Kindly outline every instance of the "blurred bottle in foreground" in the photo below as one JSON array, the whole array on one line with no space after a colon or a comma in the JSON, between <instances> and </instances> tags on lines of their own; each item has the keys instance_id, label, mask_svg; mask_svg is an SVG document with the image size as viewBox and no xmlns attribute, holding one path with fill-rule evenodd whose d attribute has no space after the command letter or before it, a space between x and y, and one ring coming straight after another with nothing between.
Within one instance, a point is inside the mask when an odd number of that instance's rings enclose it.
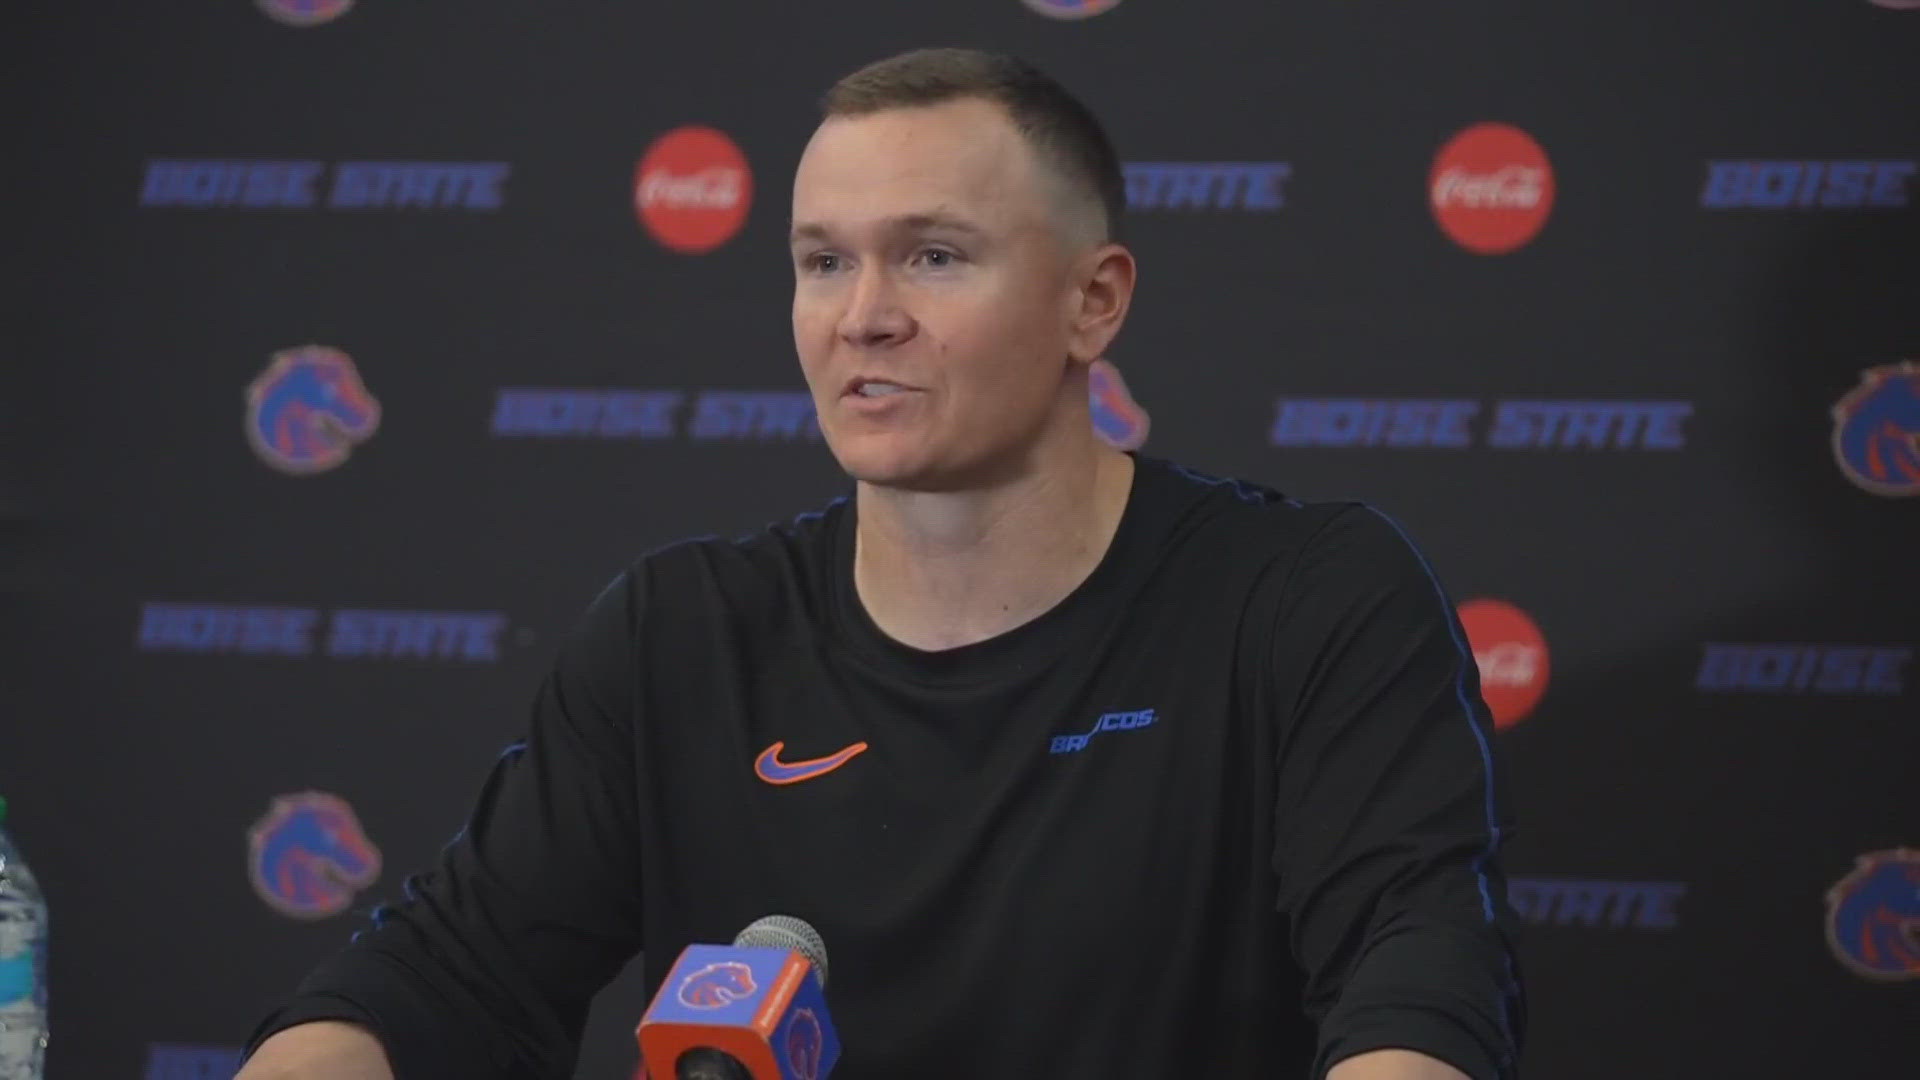
<instances>
[{"instance_id":1,"label":"blurred bottle in foreground","mask_svg":"<svg viewBox=\"0 0 1920 1080\"><path fill-rule=\"evenodd\" d=\"M48 910L36 880L4 830L7 802L0 796L0 1080L44 1080L44 1053L47 1041L47 982Z\"/></svg>"}]
</instances>

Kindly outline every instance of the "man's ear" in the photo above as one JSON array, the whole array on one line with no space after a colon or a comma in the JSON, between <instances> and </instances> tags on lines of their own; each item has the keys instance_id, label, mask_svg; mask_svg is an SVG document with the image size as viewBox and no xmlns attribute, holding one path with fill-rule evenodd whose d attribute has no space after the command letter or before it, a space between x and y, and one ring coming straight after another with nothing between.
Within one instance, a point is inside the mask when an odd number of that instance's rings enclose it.
<instances>
[{"instance_id":1,"label":"man's ear","mask_svg":"<svg viewBox=\"0 0 1920 1080\"><path fill-rule=\"evenodd\" d=\"M1070 355L1077 362L1088 363L1104 354L1120 330L1130 306L1136 279L1136 263L1130 252L1119 243L1106 243L1085 255L1080 263L1079 284L1075 294L1074 310L1070 312L1069 343Z\"/></svg>"}]
</instances>

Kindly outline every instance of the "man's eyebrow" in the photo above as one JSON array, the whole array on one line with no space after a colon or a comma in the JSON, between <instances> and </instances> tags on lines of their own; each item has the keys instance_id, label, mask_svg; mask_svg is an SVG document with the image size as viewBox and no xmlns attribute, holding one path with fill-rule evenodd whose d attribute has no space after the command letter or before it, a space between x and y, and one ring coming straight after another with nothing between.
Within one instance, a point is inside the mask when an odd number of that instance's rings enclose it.
<instances>
[{"instance_id":1,"label":"man's eyebrow","mask_svg":"<svg viewBox=\"0 0 1920 1080\"><path fill-rule=\"evenodd\" d=\"M882 221L881 228L886 231L913 232L937 230L975 234L985 232L981 227L966 219L952 214L933 212L901 215ZM790 242L826 239L831 231L823 224L812 222L795 222L790 231Z\"/></svg>"}]
</instances>

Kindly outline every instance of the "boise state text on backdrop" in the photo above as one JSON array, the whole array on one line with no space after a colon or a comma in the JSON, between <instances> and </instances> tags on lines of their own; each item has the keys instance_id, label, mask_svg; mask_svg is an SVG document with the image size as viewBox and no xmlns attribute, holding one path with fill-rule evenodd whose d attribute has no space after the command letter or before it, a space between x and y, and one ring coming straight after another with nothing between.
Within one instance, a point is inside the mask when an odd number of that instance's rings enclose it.
<instances>
[{"instance_id":1,"label":"boise state text on backdrop","mask_svg":"<svg viewBox=\"0 0 1920 1080\"><path fill-rule=\"evenodd\" d=\"M1695 406L1685 401L1506 400L1493 403L1491 422L1478 430L1475 423L1485 407L1481 401L1460 399L1297 398L1278 398L1268 440L1273 446L1343 448L1381 447L1399 449L1484 447L1512 450L1682 450L1686 445L1684 421L1692 415Z\"/></svg>"},{"instance_id":2,"label":"boise state text on backdrop","mask_svg":"<svg viewBox=\"0 0 1920 1080\"><path fill-rule=\"evenodd\" d=\"M1909 206L1909 188L1918 164L1913 161L1709 161L1699 204L1708 209L1891 209Z\"/></svg>"},{"instance_id":3,"label":"boise state text on backdrop","mask_svg":"<svg viewBox=\"0 0 1920 1080\"><path fill-rule=\"evenodd\" d=\"M303 657L319 655L337 659L441 660L488 664L501 660L501 639L509 624L505 613L496 611L429 611L338 608L330 611L309 607L210 603L147 602L143 606L135 645L143 652ZM315 634L324 625L324 643L316 647Z\"/></svg>"},{"instance_id":4,"label":"boise state text on backdrop","mask_svg":"<svg viewBox=\"0 0 1920 1080\"><path fill-rule=\"evenodd\" d=\"M153 159L147 162L138 205L148 208L225 209L309 209L354 210L395 209L497 211L503 207L510 163L497 161L459 162L345 161L333 164L306 160Z\"/></svg>"}]
</instances>

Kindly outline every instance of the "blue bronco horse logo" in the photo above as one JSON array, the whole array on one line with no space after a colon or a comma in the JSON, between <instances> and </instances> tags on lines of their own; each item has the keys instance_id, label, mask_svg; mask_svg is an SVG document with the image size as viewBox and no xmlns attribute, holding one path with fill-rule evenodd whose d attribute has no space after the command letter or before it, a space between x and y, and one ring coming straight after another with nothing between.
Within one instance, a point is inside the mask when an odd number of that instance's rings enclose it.
<instances>
[{"instance_id":1,"label":"blue bronco horse logo","mask_svg":"<svg viewBox=\"0 0 1920 1080\"><path fill-rule=\"evenodd\" d=\"M818 1080L824 1047L824 1038L820 1024L812 1009L800 1008L792 1016L785 1040L785 1049L790 1073L797 1080Z\"/></svg>"},{"instance_id":2,"label":"blue bronco horse logo","mask_svg":"<svg viewBox=\"0 0 1920 1080\"><path fill-rule=\"evenodd\" d=\"M307 475L331 469L345 461L353 445L371 437L379 427L380 407L364 385L351 358L341 351L316 344L277 352L266 370L247 387L246 434L256 453L272 467L294 475Z\"/></svg>"},{"instance_id":3,"label":"blue bronco horse logo","mask_svg":"<svg viewBox=\"0 0 1920 1080\"><path fill-rule=\"evenodd\" d=\"M758 989L748 965L737 961L724 961L709 964L685 976L677 991L678 1000L687 1007L697 1009L718 1009L753 995Z\"/></svg>"},{"instance_id":4,"label":"blue bronco horse logo","mask_svg":"<svg viewBox=\"0 0 1920 1080\"><path fill-rule=\"evenodd\" d=\"M297 919L320 919L345 911L360 890L374 883L380 872L381 854L365 835L351 806L334 795L311 791L274 798L267 813L249 832L249 873L256 892L274 910Z\"/></svg>"},{"instance_id":5,"label":"blue bronco horse logo","mask_svg":"<svg viewBox=\"0 0 1920 1080\"><path fill-rule=\"evenodd\" d=\"M1144 444L1149 430L1149 417L1145 410L1136 403L1116 366L1106 359L1097 359L1092 363L1089 373L1089 392L1091 416L1096 434L1110 445L1123 450L1136 450Z\"/></svg>"},{"instance_id":6,"label":"blue bronco horse logo","mask_svg":"<svg viewBox=\"0 0 1920 1080\"><path fill-rule=\"evenodd\" d=\"M1827 892L1827 938L1835 955L1847 968L1864 977L1881 980L1920 979L1920 849L1881 850L1858 857L1856 868Z\"/></svg>"},{"instance_id":7,"label":"blue bronco horse logo","mask_svg":"<svg viewBox=\"0 0 1920 1080\"><path fill-rule=\"evenodd\" d=\"M302 27L317 25L339 17L352 7L356 0L256 0L263 11L276 20L291 26Z\"/></svg>"},{"instance_id":8,"label":"blue bronco horse logo","mask_svg":"<svg viewBox=\"0 0 1920 1080\"><path fill-rule=\"evenodd\" d=\"M1862 373L1862 381L1833 407L1833 449L1842 470L1853 483L1871 493L1884 496L1920 496L1920 362L1909 360L1871 368Z\"/></svg>"}]
</instances>

